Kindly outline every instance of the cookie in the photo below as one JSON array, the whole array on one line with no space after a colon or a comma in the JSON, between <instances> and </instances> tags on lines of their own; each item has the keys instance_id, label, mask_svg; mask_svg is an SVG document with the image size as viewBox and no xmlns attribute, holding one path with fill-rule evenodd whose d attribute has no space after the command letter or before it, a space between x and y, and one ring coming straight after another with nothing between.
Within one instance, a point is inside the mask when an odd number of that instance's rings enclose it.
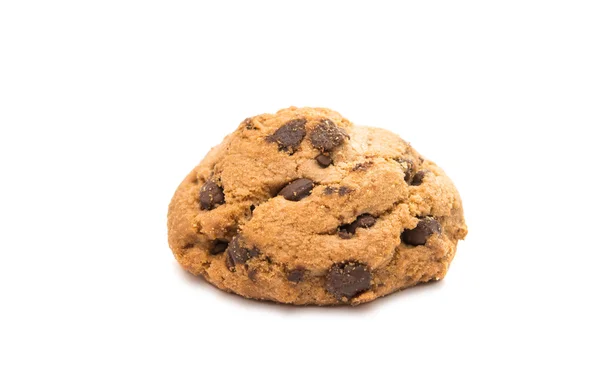
<instances>
[{"instance_id":1,"label":"cookie","mask_svg":"<svg viewBox=\"0 0 600 373\"><path fill-rule=\"evenodd\" d=\"M452 182L436 164L422 157L404 140L383 129L356 126L336 112L327 109L290 107L273 114L260 115L244 120L236 130L210 152L179 186L169 206L168 219L169 244L178 262L188 271L205 279L220 289L250 298L300 305L358 305L415 285L444 278L456 251L457 243L467 235L460 196Z\"/></svg>"}]
</instances>

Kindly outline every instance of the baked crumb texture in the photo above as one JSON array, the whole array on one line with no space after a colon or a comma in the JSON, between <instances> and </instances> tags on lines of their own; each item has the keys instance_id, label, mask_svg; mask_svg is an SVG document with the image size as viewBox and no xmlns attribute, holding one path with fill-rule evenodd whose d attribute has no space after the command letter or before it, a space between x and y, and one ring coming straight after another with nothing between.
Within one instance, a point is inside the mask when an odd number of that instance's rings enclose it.
<instances>
[{"instance_id":1,"label":"baked crumb texture","mask_svg":"<svg viewBox=\"0 0 600 373\"><path fill-rule=\"evenodd\" d=\"M168 219L169 244L178 262L188 271L205 279L220 289L250 298L300 305L357 305L415 285L443 279L455 254L457 243L467 235L460 196L452 182L436 164L423 158L406 142L391 132L376 128L355 126L337 112L321 108L291 108L272 114L265 114L246 119L189 174L178 188L169 206Z\"/></svg>"}]
</instances>

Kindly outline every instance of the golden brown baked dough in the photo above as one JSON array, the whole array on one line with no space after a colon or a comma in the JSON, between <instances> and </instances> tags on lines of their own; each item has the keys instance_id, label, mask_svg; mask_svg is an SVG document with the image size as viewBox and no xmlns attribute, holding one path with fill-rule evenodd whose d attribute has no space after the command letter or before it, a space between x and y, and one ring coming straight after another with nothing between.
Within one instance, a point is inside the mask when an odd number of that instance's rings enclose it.
<instances>
[{"instance_id":1,"label":"golden brown baked dough","mask_svg":"<svg viewBox=\"0 0 600 373\"><path fill-rule=\"evenodd\" d=\"M211 151L180 185L170 204L168 218L169 243L176 258L186 270L205 279L219 288L245 297L301 305L360 304L414 285L443 278L454 256L457 244L467 233L460 196L449 178L432 162L424 159L404 140L383 129L355 126L336 112L327 109L290 107L273 114L265 114L244 120L237 130Z\"/></svg>"}]
</instances>

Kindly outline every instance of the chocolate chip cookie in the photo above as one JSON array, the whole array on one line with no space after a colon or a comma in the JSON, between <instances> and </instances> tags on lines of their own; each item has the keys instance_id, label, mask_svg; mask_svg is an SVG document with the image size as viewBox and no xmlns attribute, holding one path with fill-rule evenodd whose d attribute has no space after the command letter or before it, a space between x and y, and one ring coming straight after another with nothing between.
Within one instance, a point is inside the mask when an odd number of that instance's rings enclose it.
<instances>
[{"instance_id":1,"label":"chocolate chip cookie","mask_svg":"<svg viewBox=\"0 0 600 373\"><path fill-rule=\"evenodd\" d=\"M274 114L265 114L246 119L189 174L178 188L169 206L168 221L169 244L178 262L192 274L201 276L220 289L250 298L300 305L360 304L421 283L440 280L444 277L455 254L457 243L467 235L460 196L452 182L436 164L423 158L404 140L383 129L355 126L336 112L327 109L290 107Z\"/></svg>"}]
</instances>

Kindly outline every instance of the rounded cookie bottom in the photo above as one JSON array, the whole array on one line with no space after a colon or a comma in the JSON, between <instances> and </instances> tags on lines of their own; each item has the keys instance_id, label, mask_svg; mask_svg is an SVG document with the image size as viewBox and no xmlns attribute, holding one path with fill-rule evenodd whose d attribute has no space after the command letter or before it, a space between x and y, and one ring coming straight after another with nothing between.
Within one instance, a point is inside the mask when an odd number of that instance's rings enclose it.
<instances>
[{"instance_id":1,"label":"rounded cookie bottom","mask_svg":"<svg viewBox=\"0 0 600 373\"><path fill-rule=\"evenodd\" d=\"M218 288L249 298L299 305L361 304L409 287L444 278L455 254L457 243L467 235L460 197L452 182L436 164L423 158L405 141L387 130L355 126L337 112L320 108L288 108L273 114L263 114L246 120L218 146L213 149L179 186L170 204L168 218L169 244L178 262L191 273L203 277Z\"/></svg>"},{"instance_id":2,"label":"rounded cookie bottom","mask_svg":"<svg viewBox=\"0 0 600 373\"><path fill-rule=\"evenodd\" d=\"M328 290L328 282L334 281L331 277L331 271L316 275L311 275L300 269L290 271L285 264L277 263L267 258L251 258L243 264L232 265L226 243L220 245L194 231L196 212L195 208L198 188L196 177L197 170L194 170L179 187L170 205L169 220L169 238L174 255L182 267L193 275L202 277L211 284L221 290L251 299L269 301L285 304L330 306L350 304L354 306L370 302L378 298L425 283L442 280L446 275L456 252L458 237L466 236L466 228L463 228L462 207L453 210L452 215L441 220L442 231L454 234L434 236L428 239L425 245L413 246L401 244L395 248L394 254L387 264L370 273L368 288L359 292L354 296L336 296L335 290ZM342 268L339 281L344 281L344 274L351 279L347 285L348 294L353 293L352 273L344 273Z\"/></svg>"}]
</instances>

